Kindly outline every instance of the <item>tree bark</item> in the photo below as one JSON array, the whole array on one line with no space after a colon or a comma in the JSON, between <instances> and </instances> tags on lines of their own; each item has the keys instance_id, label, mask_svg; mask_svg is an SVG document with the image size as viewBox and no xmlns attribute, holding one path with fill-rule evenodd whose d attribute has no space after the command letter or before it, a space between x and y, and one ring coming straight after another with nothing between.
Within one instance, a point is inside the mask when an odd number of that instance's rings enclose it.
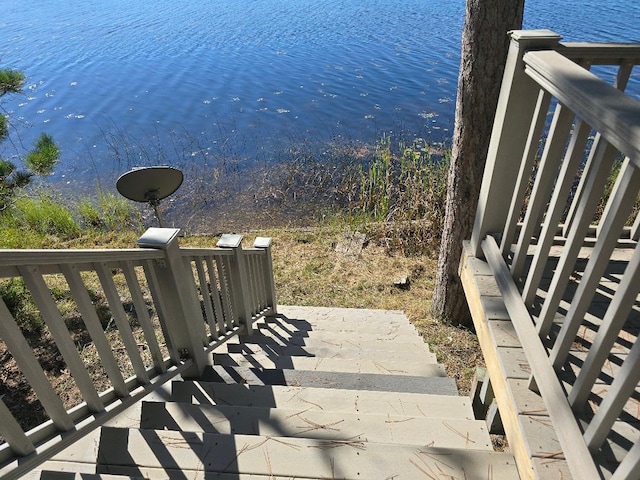
<instances>
[{"instance_id":1,"label":"tree bark","mask_svg":"<svg viewBox=\"0 0 640 480\"><path fill-rule=\"evenodd\" d=\"M451 163L449 173L445 216L432 309L437 318L451 324L472 327L471 319L458 273L458 267L462 251L462 240L470 238L496 109L509 42L508 31L521 28L525 0L467 0L465 18L462 35L461 61L459 73Z\"/></svg>"}]
</instances>

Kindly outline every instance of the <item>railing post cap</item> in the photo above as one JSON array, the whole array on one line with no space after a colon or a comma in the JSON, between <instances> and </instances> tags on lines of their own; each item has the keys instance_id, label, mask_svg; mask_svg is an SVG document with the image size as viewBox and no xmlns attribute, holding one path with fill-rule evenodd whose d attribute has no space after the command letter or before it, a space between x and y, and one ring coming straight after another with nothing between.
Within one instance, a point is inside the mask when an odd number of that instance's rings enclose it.
<instances>
[{"instance_id":1,"label":"railing post cap","mask_svg":"<svg viewBox=\"0 0 640 480\"><path fill-rule=\"evenodd\" d=\"M270 247L272 242L272 238L270 237L256 237L255 241L254 242L254 248L268 248Z\"/></svg>"},{"instance_id":2,"label":"railing post cap","mask_svg":"<svg viewBox=\"0 0 640 480\"><path fill-rule=\"evenodd\" d=\"M547 46L555 46L562 38L562 36L552 30L544 29L539 29L535 30L513 30L509 32L511 39L517 42L527 45L531 44L536 47Z\"/></svg>"},{"instance_id":3,"label":"railing post cap","mask_svg":"<svg viewBox=\"0 0 640 480\"><path fill-rule=\"evenodd\" d=\"M220 238L217 243L217 247L224 248L235 248L239 247L242 241L243 236L238 234L223 234Z\"/></svg>"},{"instance_id":4,"label":"railing post cap","mask_svg":"<svg viewBox=\"0 0 640 480\"><path fill-rule=\"evenodd\" d=\"M180 229L174 228L163 228L151 227L145 231L145 233L135 242L138 246L142 247L160 249L165 249L179 236Z\"/></svg>"}]
</instances>

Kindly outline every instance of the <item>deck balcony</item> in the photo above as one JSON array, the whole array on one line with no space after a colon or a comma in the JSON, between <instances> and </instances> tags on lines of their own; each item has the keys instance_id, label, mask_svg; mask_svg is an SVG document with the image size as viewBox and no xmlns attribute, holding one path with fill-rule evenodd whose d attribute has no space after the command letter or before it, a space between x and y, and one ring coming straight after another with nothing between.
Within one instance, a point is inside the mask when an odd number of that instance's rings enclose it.
<instances>
[{"instance_id":1,"label":"deck balcony","mask_svg":"<svg viewBox=\"0 0 640 480\"><path fill-rule=\"evenodd\" d=\"M640 345L637 341L640 323L640 269L638 194L640 190L640 102L624 92L633 68L640 60L639 45L560 44L560 37L549 31L514 31L493 130L472 238L464 244L460 273L481 345L502 422L523 478L640 478L639 406Z\"/></svg>"}]
</instances>

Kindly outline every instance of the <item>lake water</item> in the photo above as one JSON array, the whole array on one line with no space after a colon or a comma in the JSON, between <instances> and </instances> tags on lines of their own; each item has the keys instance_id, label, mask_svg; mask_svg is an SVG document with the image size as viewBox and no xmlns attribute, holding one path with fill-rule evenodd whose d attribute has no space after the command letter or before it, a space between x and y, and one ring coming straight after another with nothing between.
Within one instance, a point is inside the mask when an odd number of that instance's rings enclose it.
<instances>
[{"instance_id":1,"label":"lake water","mask_svg":"<svg viewBox=\"0 0 640 480\"><path fill-rule=\"evenodd\" d=\"M2 104L13 117L19 136L2 146L5 155L13 155L20 142L28 145L42 129L52 134L62 147L63 159L52 180L69 184L93 183L96 178L108 178L133 166L160 163L183 164L204 151L212 155L234 157L243 162L265 162L278 151L297 143L374 142L383 133L425 137L437 142L450 140L454 115L460 36L464 13L464 0L325 0L215 0L170 1L166 0L46 0L0 0L0 65L23 70L29 78L26 93ZM640 2L629 0L606 2L599 0L526 0L525 28L551 28L570 41L639 41Z\"/></svg>"}]
</instances>

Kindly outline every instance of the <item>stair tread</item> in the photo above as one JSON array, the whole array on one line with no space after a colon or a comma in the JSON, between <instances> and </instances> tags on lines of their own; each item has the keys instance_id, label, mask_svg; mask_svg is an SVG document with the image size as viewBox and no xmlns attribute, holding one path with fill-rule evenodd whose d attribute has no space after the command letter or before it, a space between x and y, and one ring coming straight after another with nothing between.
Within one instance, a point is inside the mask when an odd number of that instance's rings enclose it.
<instances>
[{"instance_id":1,"label":"stair tread","mask_svg":"<svg viewBox=\"0 0 640 480\"><path fill-rule=\"evenodd\" d=\"M401 375L434 376L440 371L444 372L444 367L436 363L435 356L423 359L422 357L411 362L384 357L380 358L353 358L349 359L339 358L288 356L279 356L260 354L214 353L214 363L218 365L239 366L262 368L296 369L314 371L337 371L357 373L379 373Z\"/></svg>"},{"instance_id":2,"label":"stair tread","mask_svg":"<svg viewBox=\"0 0 640 480\"><path fill-rule=\"evenodd\" d=\"M443 368L439 370L439 376L426 377L422 376L396 375L365 373L333 372L280 369L265 369L214 365L206 368L201 377L202 381L208 381L230 383L242 383L252 385L289 385L336 389L369 390L440 394L441 395L458 395L455 380L446 376Z\"/></svg>"},{"instance_id":3,"label":"stair tread","mask_svg":"<svg viewBox=\"0 0 640 480\"><path fill-rule=\"evenodd\" d=\"M407 344L416 344L428 349L428 345L420 335L416 334L396 334L365 333L345 331L314 331L298 333L292 333L263 328L254 330L254 334L263 336L266 338L276 340L285 344L302 345L318 344L341 345L350 344L355 346L364 347L370 345L377 346L381 344L392 344L396 343ZM239 340L244 339L244 335L240 335Z\"/></svg>"},{"instance_id":4,"label":"stair tread","mask_svg":"<svg viewBox=\"0 0 640 480\"><path fill-rule=\"evenodd\" d=\"M131 480L140 479L144 478L140 476L109 474L104 474L69 471L43 470L36 470L31 472L26 478L28 480L106 480L120 480L129 479Z\"/></svg>"},{"instance_id":5,"label":"stair tread","mask_svg":"<svg viewBox=\"0 0 640 480\"><path fill-rule=\"evenodd\" d=\"M275 356L292 356L338 358L350 359L357 358L370 358L377 359L381 358L411 361L423 358L427 361L432 361L434 357L425 344L425 348L417 349L415 344L403 349L375 349L349 344L345 346L336 346L327 344L318 346L319 345L304 346L294 345L282 346L274 342L270 343L242 343L228 342L214 351L224 353L246 353L265 354Z\"/></svg>"},{"instance_id":6,"label":"stair tread","mask_svg":"<svg viewBox=\"0 0 640 480\"><path fill-rule=\"evenodd\" d=\"M214 404L244 406L257 406L301 410L310 408L329 411L353 413L366 412L376 412L380 414L420 416L430 418L447 418L474 419L470 398L462 396L452 396L417 393L372 391L366 390L332 389L294 386L257 386L197 381L174 381L172 385L172 400L179 402L193 402L201 404Z\"/></svg>"},{"instance_id":7,"label":"stair tread","mask_svg":"<svg viewBox=\"0 0 640 480\"><path fill-rule=\"evenodd\" d=\"M317 338L356 338L364 340L369 339L412 341L424 342L421 336L413 327L388 326L372 329L363 327L362 325L349 327L341 325L327 328L320 328L313 326L301 330L291 326L270 322L265 324L257 323L255 327L260 333L291 338L301 337L306 338L316 337Z\"/></svg>"},{"instance_id":8,"label":"stair tread","mask_svg":"<svg viewBox=\"0 0 640 480\"><path fill-rule=\"evenodd\" d=\"M227 351L237 353L244 351L257 351L258 348L272 353L291 352L291 356L331 356L342 351L359 352L358 355L378 357L397 354L406 358L413 354L414 358L421 355L429 356L431 353L427 344L423 342L387 342L383 341L373 342L369 341L360 343L351 338L323 339L317 339L300 337L285 341L258 334L243 335L236 339L232 339L224 345Z\"/></svg>"},{"instance_id":9,"label":"stair tread","mask_svg":"<svg viewBox=\"0 0 640 480\"><path fill-rule=\"evenodd\" d=\"M206 472L206 476L202 474L204 472L190 472L189 479L192 480L296 480L290 476L277 476L270 474L261 475L257 474L233 473ZM144 467L139 470L143 471L146 479L164 479L171 478L184 479L183 472L177 472L168 468L158 468ZM112 466L107 467L114 473L121 472L139 472L135 467L121 466ZM301 479L304 477L297 477Z\"/></svg>"},{"instance_id":10,"label":"stair tread","mask_svg":"<svg viewBox=\"0 0 640 480\"><path fill-rule=\"evenodd\" d=\"M168 431L118 429L106 427L102 428L97 470L109 474L109 465L136 465L136 470L146 475L145 467L162 469L167 476L166 469L179 469L183 472L216 472L278 475L308 478L333 478L337 475L346 479L381 478L416 478L428 472L437 472L442 476L457 478L486 478L489 471L495 478L517 478L517 470L511 455L485 451L368 443L354 441L331 441L327 440L215 434Z\"/></svg>"},{"instance_id":11,"label":"stair tread","mask_svg":"<svg viewBox=\"0 0 640 480\"><path fill-rule=\"evenodd\" d=\"M346 321L357 322L365 322L371 324L411 324L402 310L383 310L377 309L334 307L295 306L287 305L279 305L278 310L279 316L283 316L290 320L299 320L307 322L314 325L335 322L342 322Z\"/></svg>"},{"instance_id":12,"label":"stair tread","mask_svg":"<svg viewBox=\"0 0 640 480\"><path fill-rule=\"evenodd\" d=\"M410 323L406 317L401 320L387 320L380 322L372 322L367 320L344 318L340 320L318 321L312 322L308 320L288 318L282 315L265 317L254 324L260 328L276 328L295 333L301 333L315 331L322 331L367 332L375 332L384 334L403 333L409 334L418 332L414 325Z\"/></svg>"},{"instance_id":13,"label":"stair tread","mask_svg":"<svg viewBox=\"0 0 640 480\"><path fill-rule=\"evenodd\" d=\"M244 407L217 405L196 405L184 403L143 402L140 429L175 430L227 434L239 434L341 440L356 440L368 442L440 447L445 448L464 448L493 451L491 440L484 421L456 419L439 419L402 415L380 415L375 412L345 413L309 409L295 410L282 408Z\"/></svg>"},{"instance_id":14,"label":"stair tread","mask_svg":"<svg viewBox=\"0 0 640 480\"><path fill-rule=\"evenodd\" d=\"M421 337L410 338L406 337L402 337L386 338L382 336L353 336L353 335L306 337L300 336L284 337L272 335L267 332L258 332L251 335L239 335L237 339L234 343L258 343L270 345L289 346L287 345L302 346L325 346L335 348L350 348L388 351L389 350L399 350L410 349L416 353L429 352L429 347Z\"/></svg>"}]
</instances>

